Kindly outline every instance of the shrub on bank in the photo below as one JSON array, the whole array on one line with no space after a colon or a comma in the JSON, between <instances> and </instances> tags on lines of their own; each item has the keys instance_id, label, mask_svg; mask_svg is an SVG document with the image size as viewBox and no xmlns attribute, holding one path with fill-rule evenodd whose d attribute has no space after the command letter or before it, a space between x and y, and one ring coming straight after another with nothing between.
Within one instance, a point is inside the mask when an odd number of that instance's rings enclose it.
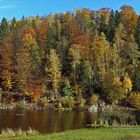
<instances>
[{"instance_id":1,"label":"shrub on bank","mask_svg":"<svg viewBox=\"0 0 140 140\"><path fill-rule=\"evenodd\" d=\"M71 96L68 100L68 107L72 109L73 109L75 102L74 103L74 98L72 97Z\"/></svg>"},{"instance_id":2,"label":"shrub on bank","mask_svg":"<svg viewBox=\"0 0 140 140\"><path fill-rule=\"evenodd\" d=\"M58 101L57 106L58 109L61 109L62 108L62 104L61 101Z\"/></svg>"},{"instance_id":3,"label":"shrub on bank","mask_svg":"<svg viewBox=\"0 0 140 140\"><path fill-rule=\"evenodd\" d=\"M63 97L61 103L63 105L63 107L70 108L70 109L73 109L75 104L75 101L73 97L69 97L69 98L65 97L64 98ZM58 102L59 103L59 102ZM57 105L58 105L58 104ZM59 104L60 105L60 104Z\"/></svg>"},{"instance_id":4,"label":"shrub on bank","mask_svg":"<svg viewBox=\"0 0 140 140\"><path fill-rule=\"evenodd\" d=\"M80 97L78 99L78 106L82 108L85 106L86 100L84 98Z\"/></svg>"},{"instance_id":5,"label":"shrub on bank","mask_svg":"<svg viewBox=\"0 0 140 140\"><path fill-rule=\"evenodd\" d=\"M91 105L95 105L98 104L99 98L99 96L95 94L93 94L90 98L90 103Z\"/></svg>"},{"instance_id":6,"label":"shrub on bank","mask_svg":"<svg viewBox=\"0 0 140 140\"><path fill-rule=\"evenodd\" d=\"M134 107L138 109L140 109L140 93L132 93L129 99L130 104Z\"/></svg>"}]
</instances>

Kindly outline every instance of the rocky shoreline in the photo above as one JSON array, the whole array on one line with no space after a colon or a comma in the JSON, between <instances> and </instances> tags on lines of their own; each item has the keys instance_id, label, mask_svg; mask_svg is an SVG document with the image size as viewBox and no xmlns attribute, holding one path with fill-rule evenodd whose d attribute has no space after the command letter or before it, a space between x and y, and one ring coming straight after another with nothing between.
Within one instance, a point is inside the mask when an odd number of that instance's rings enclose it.
<instances>
[{"instance_id":1,"label":"rocky shoreline","mask_svg":"<svg viewBox=\"0 0 140 140\"><path fill-rule=\"evenodd\" d=\"M76 105L73 109L71 108L63 108L65 107L59 108L55 107L55 105L51 103L46 106L42 107L44 106L39 106L34 103L27 103L21 102L19 103L12 103L10 104L0 103L0 110L8 110L19 109L23 108L21 109L32 110L60 110L64 111L77 110L87 110L91 112L99 112L97 111L101 112L99 111L106 112L111 112L117 110L124 110L133 111L137 111L138 109L127 107L120 106L116 105L114 106L103 104L99 106L100 105L86 105L85 107L79 108L81 107L76 107Z\"/></svg>"}]
</instances>

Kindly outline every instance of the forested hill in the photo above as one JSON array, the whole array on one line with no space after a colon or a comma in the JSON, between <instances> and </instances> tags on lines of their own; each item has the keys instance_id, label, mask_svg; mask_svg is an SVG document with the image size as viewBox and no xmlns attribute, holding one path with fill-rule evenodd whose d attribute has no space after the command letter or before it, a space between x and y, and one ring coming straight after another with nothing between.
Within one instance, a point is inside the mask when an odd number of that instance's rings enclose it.
<instances>
[{"instance_id":1,"label":"forested hill","mask_svg":"<svg viewBox=\"0 0 140 140\"><path fill-rule=\"evenodd\" d=\"M73 13L69 12L57 14L49 15L45 17L38 17L40 16L24 18L24 17L20 20L13 19L10 21L3 17L0 27L0 86L3 91L25 94L31 97L32 101L37 101L44 95L49 95L53 98L67 97L72 99L87 99L93 95L95 100L99 97L107 102L116 103L119 101L125 101L130 102L131 105L135 107L139 107L140 95L140 48L140 17L131 6L123 5L118 11L114 11L108 8L103 8L97 11L86 9L76 9Z\"/></svg>"}]
</instances>

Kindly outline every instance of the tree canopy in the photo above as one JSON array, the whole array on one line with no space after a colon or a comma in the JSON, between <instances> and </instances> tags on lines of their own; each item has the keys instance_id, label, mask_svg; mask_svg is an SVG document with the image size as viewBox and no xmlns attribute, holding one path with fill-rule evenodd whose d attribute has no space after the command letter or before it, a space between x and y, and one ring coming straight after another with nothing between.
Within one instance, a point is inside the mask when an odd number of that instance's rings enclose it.
<instances>
[{"instance_id":1,"label":"tree canopy","mask_svg":"<svg viewBox=\"0 0 140 140\"><path fill-rule=\"evenodd\" d=\"M24 17L20 20L18 20L14 17L10 22L5 18L2 19L0 26L0 87L4 91L32 91L34 96L41 96L45 93L55 97L75 95L74 97L80 96L87 97L91 96L94 92L99 94L101 98L110 102L116 102L122 100L125 92L128 96L131 91L136 92L140 92L140 16L135 11L133 7L125 5L120 8L120 11L114 11L108 8L103 8L99 10L81 9L76 9L73 13L71 12L52 14L42 17L37 16L33 17ZM32 85L36 85L35 90L31 90L34 86Z\"/></svg>"}]
</instances>

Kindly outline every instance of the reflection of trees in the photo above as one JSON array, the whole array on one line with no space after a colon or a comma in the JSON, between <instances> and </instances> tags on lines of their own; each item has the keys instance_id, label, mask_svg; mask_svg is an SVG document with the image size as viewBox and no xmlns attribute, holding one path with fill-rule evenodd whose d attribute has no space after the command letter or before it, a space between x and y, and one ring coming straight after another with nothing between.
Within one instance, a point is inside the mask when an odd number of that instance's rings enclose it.
<instances>
[{"instance_id":1,"label":"reflection of trees","mask_svg":"<svg viewBox=\"0 0 140 140\"><path fill-rule=\"evenodd\" d=\"M17 110L19 111L15 110L10 111L12 110L3 110L1 111L0 112L0 129L7 128L17 129L20 128L25 129L27 128L26 125L25 119L26 121L25 115L24 117L25 111L23 110Z\"/></svg>"},{"instance_id":2,"label":"reflection of trees","mask_svg":"<svg viewBox=\"0 0 140 140\"><path fill-rule=\"evenodd\" d=\"M83 125L85 118L85 112L81 111L80 112L78 111L74 111L73 114L73 128L79 128L83 127Z\"/></svg>"},{"instance_id":3,"label":"reflection of trees","mask_svg":"<svg viewBox=\"0 0 140 140\"><path fill-rule=\"evenodd\" d=\"M46 111L48 112L47 115L48 116L46 120L46 131L49 132L55 132L59 131L58 126L58 119L59 117L58 112L54 111L48 111L50 112Z\"/></svg>"},{"instance_id":4,"label":"reflection of trees","mask_svg":"<svg viewBox=\"0 0 140 140\"><path fill-rule=\"evenodd\" d=\"M94 123L98 118L98 113L94 113L82 111L45 111L47 110L41 111L32 111L18 110L8 111L4 110L6 111L0 111L0 129L9 127L10 128L16 128L16 129L20 127L22 129L28 129L28 127L34 128L35 129L39 131L44 133L55 132L64 131L64 130L80 128L85 127L86 124L89 123ZM15 114L24 114L22 115L16 116Z\"/></svg>"},{"instance_id":5,"label":"reflection of trees","mask_svg":"<svg viewBox=\"0 0 140 140\"><path fill-rule=\"evenodd\" d=\"M87 117L89 118L85 119L89 121L88 124L93 124L98 121L99 116L98 112L86 112L88 113Z\"/></svg>"},{"instance_id":6,"label":"reflection of trees","mask_svg":"<svg viewBox=\"0 0 140 140\"><path fill-rule=\"evenodd\" d=\"M63 126L64 124L64 128L65 130L72 129L73 115L73 111L69 111L71 112L65 112L65 116L64 114L63 119L65 120Z\"/></svg>"},{"instance_id":7,"label":"reflection of trees","mask_svg":"<svg viewBox=\"0 0 140 140\"><path fill-rule=\"evenodd\" d=\"M41 125L40 123L41 127L41 130L44 132L46 132L46 129L48 125L47 121L48 119L48 111L43 110L41 116L42 117L41 120Z\"/></svg>"}]
</instances>

